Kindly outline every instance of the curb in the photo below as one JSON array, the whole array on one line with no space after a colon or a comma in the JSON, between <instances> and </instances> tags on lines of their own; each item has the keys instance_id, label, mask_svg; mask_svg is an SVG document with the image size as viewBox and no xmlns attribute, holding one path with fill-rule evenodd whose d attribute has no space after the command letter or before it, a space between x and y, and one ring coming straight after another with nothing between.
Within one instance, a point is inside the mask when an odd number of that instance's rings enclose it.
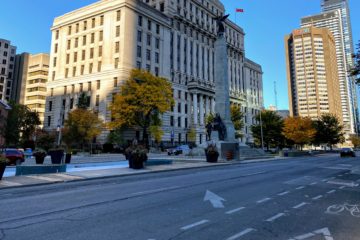
<instances>
[{"instance_id":1,"label":"curb","mask_svg":"<svg viewBox=\"0 0 360 240\"><path fill-rule=\"evenodd\" d=\"M200 166L195 166L183 167L171 169L155 170L151 170L144 172L140 172L128 173L116 175L102 176L87 178L80 179L68 180L49 182L40 183L15 186L5 186L0 188L0 191L6 189L26 188L27 187L41 186L62 183L79 182L106 179L114 178L133 176L163 172L172 172L191 169L211 168L213 167L233 165L246 164L257 163L262 162L282 160L291 159L293 158L286 158L282 159L276 158L271 158L269 159L244 160L236 161L220 162L218 163ZM147 170L146 167L145 170Z\"/></svg>"}]
</instances>

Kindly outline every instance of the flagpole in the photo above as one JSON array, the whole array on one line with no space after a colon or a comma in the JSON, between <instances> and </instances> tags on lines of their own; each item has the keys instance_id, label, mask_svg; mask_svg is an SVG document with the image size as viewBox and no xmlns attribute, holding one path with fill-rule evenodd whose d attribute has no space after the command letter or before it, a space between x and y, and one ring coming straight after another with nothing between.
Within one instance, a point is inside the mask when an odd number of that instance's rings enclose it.
<instances>
[{"instance_id":1,"label":"flagpole","mask_svg":"<svg viewBox=\"0 0 360 240\"><path fill-rule=\"evenodd\" d=\"M235 9L235 23L237 26L237 11Z\"/></svg>"}]
</instances>

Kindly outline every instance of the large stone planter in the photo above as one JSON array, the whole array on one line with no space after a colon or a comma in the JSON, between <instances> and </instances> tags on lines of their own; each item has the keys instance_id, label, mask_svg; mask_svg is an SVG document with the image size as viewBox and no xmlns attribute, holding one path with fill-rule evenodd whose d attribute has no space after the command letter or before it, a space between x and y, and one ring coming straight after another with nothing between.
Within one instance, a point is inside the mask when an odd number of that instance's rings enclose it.
<instances>
[{"instance_id":1,"label":"large stone planter","mask_svg":"<svg viewBox=\"0 0 360 240\"><path fill-rule=\"evenodd\" d=\"M61 164L62 160L64 156L64 151L62 150L53 150L49 152L50 157L51 155L51 160L52 164Z\"/></svg>"},{"instance_id":2,"label":"large stone planter","mask_svg":"<svg viewBox=\"0 0 360 240\"><path fill-rule=\"evenodd\" d=\"M36 165L37 164L43 164L45 159L45 156L35 156Z\"/></svg>"},{"instance_id":3,"label":"large stone planter","mask_svg":"<svg viewBox=\"0 0 360 240\"><path fill-rule=\"evenodd\" d=\"M65 158L65 164L70 164L72 155L71 153L66 153Z\"/></svg>"},{"instance_id":4,"label":"large stone planter","mask_svg":"<svg viewBox=\"0 0 360 240\"><path fill-rule=\"evenodd\" d=\"M217 152L213 152L215 153L207 154L206 155L206 161L210 163L214 163L218 162L219 153Z\"/></svg>"},{"instance_id":5,"label":"large stone planter","mask_svg":"<svg viewBox=\"0 0 360 240\"><path fill-rule=\"evenodd\" d=\"M0 180L1 180L5 171L6 167L6 163L0 163Z\"/></svg>"}]
</instances>

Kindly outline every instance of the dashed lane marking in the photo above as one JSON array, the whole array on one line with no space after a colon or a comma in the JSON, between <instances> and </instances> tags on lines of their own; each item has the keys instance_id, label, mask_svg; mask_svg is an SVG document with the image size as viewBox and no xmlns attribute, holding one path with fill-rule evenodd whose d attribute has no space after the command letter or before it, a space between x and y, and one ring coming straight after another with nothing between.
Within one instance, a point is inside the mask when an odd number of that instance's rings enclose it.
<instances>
[{"instance_id":1,"label":"dashed lane marking","mask_svg":"<svg viewBox=\"0 0 360 240\"><path fill-rule=\"evenodd\" d=\"M347 186L340 186L339 189L343 189Z\"/></svg>"},{"instance_id":2,"label":"dashed lane marking","mask_svg":"<svg viewBox=\"0 0 360 240\"><path fill-rule=\"evenodd\" d=\"M207 219L196 222L192 224L187 225L181 228L181 230L184 230L185 231L195 227L206 223L210 221L209 220L205 220Z\"/></svg>"},{"instance_id":3,"label":"dashed lane marking","mask_svg":"<svg viewBox=\"0 0 360 240\"><path fill-rule=\"evenodd\" d=\"M286 191L278 194L276 195L283 196L290 193L290 191Z\"/></svg>"},{"instance_id":4,"label":"dashed lane marking","mask_svg":"<svg viewBox=\"0 0 360 240\"><path fill-rule=\"evenodd\" d=\"M242 210L246 208L244 207L241 207L234 209L226 212L226 214L232 214Z\"/></svg>"},{"instance_id":5,"label":"dashed lane marking","mask_svg":"<svg viewBox=\"0 0 360 240\"><path fill-rule=\"evenodd\" d=\"M335 190L331 190L326 193L331 194L337 191Z\"/></svg>"},{"instance_id":6,"label":"dashed lane marking","mask_svg":"<svg viewBox=\"0 0 360 240\"><path fill-rule=\"evenodd\" d=\"M304 189L306 187L304 186L300 186L295 189L299 190Z\"/></svg>"},{"instance_id":7,"label":"dashed lane marking","mask_svg":"<svg viewBox=\"0 0 360 240\"><path fill-rule=\"evenodd\" d=\"M232 236L226 239L227 240L234 240L239 238L251 232L256 231L256 230L252 228L248 228L244 230L243 231Z\"/></svg>"},{"instance_id":8,"label":"dashed lane marking","mask_svg":"<svg viewBox=\"0 0 360 240\"><path fill-rule=\"evenodd\" d=\"M313 200L317 200L323 197L322 195L318 195L318 196L312 198Z\"/></svg>"},{"instance_id":9,"label":"dashed lane marking","mask_svg":"<svg viewBox=\"0 0 360 240\"><path fill-rule=\"evenodd\" d=\"M259 203L263 203L268 201L272 199L270 198L266 198L262 199L256 202Z\"/></svg>"},{"instance_id":10,"label":"dashed lane marking","mask_svg":"<svg viewBox=\"0 0 360 240\"><path fill-rule=\"evenodd\" d=\"M280 213L275 215L274 216L267 219L264 221L271 222L272 222L277 219L285 215L284 213Z\"/></svg>"},{"instance_id":11,"label":"dashed lane marking","mask_svg":"<svg viewBox=\"0 0 360 240\"><path fill-rule=\"evenodd\" d=\"M301 208L302 207L308 204L309 203L303 202L293 207L295 209Z\"/></svg>"},{"instance_id":12,"label":"dashed lane marking","mask_svg":"<svg viewBox=\"0 0 360 240\"><path fill-rule=\"evenodd\" d=\"M314 183L310 183L310 185L316 185L318 183L316 182L312 182Z\"/></svg>"}]
</instances>

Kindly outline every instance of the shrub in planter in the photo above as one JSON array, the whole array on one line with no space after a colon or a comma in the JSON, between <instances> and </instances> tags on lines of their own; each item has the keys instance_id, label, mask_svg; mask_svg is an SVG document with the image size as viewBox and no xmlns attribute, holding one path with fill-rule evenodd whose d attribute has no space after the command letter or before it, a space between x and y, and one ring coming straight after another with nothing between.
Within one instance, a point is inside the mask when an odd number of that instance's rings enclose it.
<instances>
[{"instance_id":1,"label":"shrub in planter","mask_svg":"<svg viewBox=\"0 0 360 240\"><path fill-rule=\"evenodd\" d=\"M0 156L0 180L1 180L5 171L7 163L8 163L8 159L1 155Z\"/></svg>"},{"instance_id":2,"label":"shrub in planter","mask_svg":"<svg viewBox=\"0 0 360 240\"><path fill-rule=\"evenodd\" d=\"M129 167L135 169L140 169L144 167L144 162L146 162L148 158L147 155L147 150L144 146L138 145L132 145L125 150L125 155L129 162Z\"/></svg>"},{"instance_id":3,"label":"shrub in planter","mask_svg":"<svg viewBox=\"0 0 360 240\"><path fill-rule=\"evenodd\" d=\"M70 164L71 161L72 153L73 152L70 151L66 152L65 157L65 164Z\"/></svg>"},{"instance_id":4,"label":"shrub in planter","mask_svg":"<svg viewBox=\"0 0 360 240\"><path fill-rule=\"evenodd\" d=\"M36 164L43 164L44 162L44 160L47 154L45 150L38 148L40 149L35 149L33 153L33 155L35 158Z\"/></svg>"},{"instance_id":5,"label":"shrub in planter","mask_svg":"<svg viewBox=\"0 0 360 240\"><path fill-rule=\"evenodd\" d=\"M218 161L219 153L215 144L209 144L205 150L206 158L207 162L211 162L213 163Z\"/></svg>"},{"instance_id":6,"label":"shrub in planter","mask_svg":"<svg viewBox=\"0 0 360 240\"><path fill-rule=\"evenodd\" d=\"M48 153L51 157L51 160L52 164L61 164L61 162L64 156L64 149L56 148L58 149L50 149Z\"/></svg>"}]
</instances>

